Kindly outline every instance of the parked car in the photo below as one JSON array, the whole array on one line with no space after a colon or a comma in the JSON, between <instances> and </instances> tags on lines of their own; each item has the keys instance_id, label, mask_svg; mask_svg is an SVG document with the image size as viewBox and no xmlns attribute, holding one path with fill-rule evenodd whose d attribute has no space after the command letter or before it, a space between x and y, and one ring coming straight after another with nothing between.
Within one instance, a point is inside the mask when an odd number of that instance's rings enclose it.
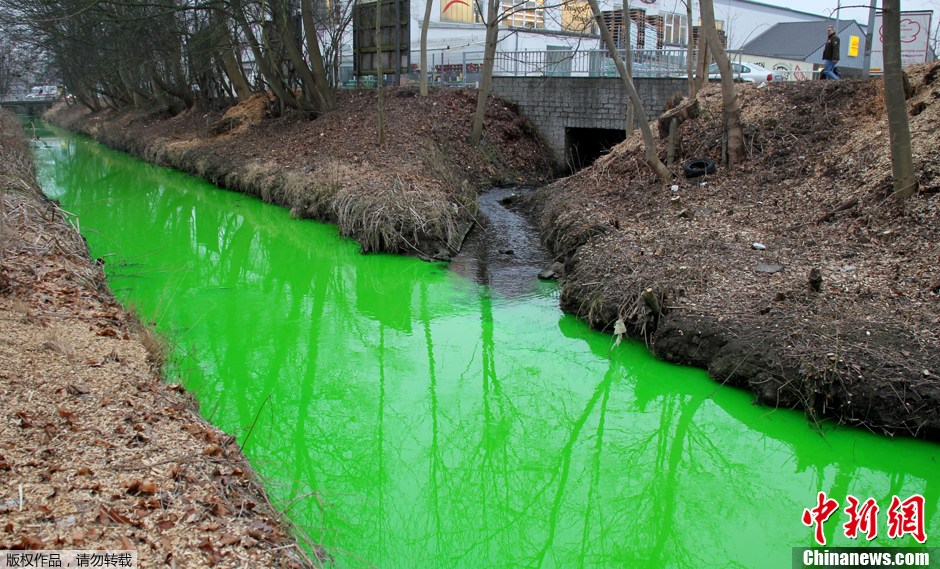
<instances>
[{"instance_id":1,"label":"parked car","mask_svg":"<svg viewBox=\"0 0 940 569\"><path fill-rule=\"evenodd\" d=\"M744 63L732 62L735 81L755 82L783 81L784 77L778 73L752 63ZM720 74L717 64L712 64L709 68L709 79L720 80Z\"/></svg>"}]
</instances>

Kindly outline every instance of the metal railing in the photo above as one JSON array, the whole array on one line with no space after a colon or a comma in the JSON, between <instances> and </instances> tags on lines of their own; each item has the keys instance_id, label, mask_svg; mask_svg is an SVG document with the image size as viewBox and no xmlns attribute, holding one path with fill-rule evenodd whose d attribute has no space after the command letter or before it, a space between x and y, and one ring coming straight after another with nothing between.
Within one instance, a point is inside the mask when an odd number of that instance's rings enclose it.
<instances>
[{"instance_id":1,"label":"metal railing","mask_svg":"<svg viewBox=\"0 0 940 569\"><path fill-rule=\"evenodd\" d=\"M606 50L542 50L538 51L497 51L494 66L494 77L614 77L618 75L614 61ZM473 86L478 84L483 65L484 51L464 51L437 55L428 69L429 82L436 85ZM654 78L661 77L686 77L686 49L666 49L662 50L636 50L632 52L634 77ZM358 82L354 79L346 82L343 86L349 88L360 86L375 87L374 78L363 78ZM420 77L417 73L402 75L402 83L417 82ZM620 50L621 59L625 59L625 52Z\"/></svg>"},{"instance_id":2,"label":"metal railing","mask_svg":"<svg viewBox=\"0 0 940 569\"><path fill-rule=\"evenodd\" d=\"M494 76L513 76L517 77L538 76L582 77L609 77L618 75L614 61L606 50L547 50L545 51L507 51L497 52L494 72ZM686 49L668 49L666 50L635 50L631 52L634 77L670 77L685 74L686 56ZM619 54L622 60L626 59L625 51L621 50ZM478 56L482 59L482 53Z\"/></svg>"},{"instance_id":3,"label":"metal railing","mask_svg":"<svg viewBox=\"0 0 940 569\"><path fill-rule=\"evenodd\" d=\"M618 77L614 61L606 50L568 50L559 49L531 51L496 51L493 76L500 77ZM441 86L477 86L483 65L484 51L463 51L435 55L429 64L428 77L430 84ZM633 78L685 78L687 74L686 62L687 50L683 49L632 50ZM819 72L810 68L802 70L773 69L774 81L796 81L819 79ZM342 85L347 88L375 88L375 77L363 77L358 80L350 79ZM419 73L402 74L402 84L418 83ZM733 61L748 64L732 54ZM620 50L621 59L625 59L625 52Z\"/></svg>"}]
</instances>

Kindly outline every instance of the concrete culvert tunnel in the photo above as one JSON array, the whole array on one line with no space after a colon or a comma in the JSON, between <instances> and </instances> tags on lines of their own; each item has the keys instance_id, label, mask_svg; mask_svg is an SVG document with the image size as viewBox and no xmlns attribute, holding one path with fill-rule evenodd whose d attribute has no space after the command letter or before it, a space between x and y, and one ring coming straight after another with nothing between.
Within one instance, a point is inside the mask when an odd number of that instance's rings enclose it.
<instances>
[{"instance_id":1,"label":"concrete culvert tunnel","mask_svg":"<svg viewBox=\"0 0 940 569\"><path fill-rule=\"evenodd\" d=\"M597 158L606 153L614 146L625 140L625 131L614 129L586 128L565 128L565 144L566 162L571 172L577 171L592 164Z\"/></svg>"}]
</instances>

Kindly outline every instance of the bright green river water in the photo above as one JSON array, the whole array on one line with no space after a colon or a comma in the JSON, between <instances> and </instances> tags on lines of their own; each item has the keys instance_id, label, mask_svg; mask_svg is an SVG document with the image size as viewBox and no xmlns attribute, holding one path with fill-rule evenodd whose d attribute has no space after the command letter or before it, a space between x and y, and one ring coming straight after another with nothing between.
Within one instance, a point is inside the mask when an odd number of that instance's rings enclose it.
<instances>
[{"instance_id":1,"label":"bright green river water","mask_svg":"<svg viewBox=\"0 0 940 569\"><path fill-rule=\"evenodd\" d=\"M155 167L60 131L42 130L36 153L43 190L77 216L93 257L102 257L114 293L169 337L176 349L170 379L178 379L197 397L204 415L238 438L275 500L344 567L566 567L790 567L791 547L814 545L813 528L802 524L803 509L815 507L818 491L839 502L840 509L823 526L829 546L857 544L843 533L847 495L878 501L879 546L918 545L909 535L889 540L887 516L892 496L924 495L923 523L930 545L940 537L940 446L878 437L862 431L825 426L820 434L799 413L754 406L750 394L717 385L701 371L657 362L636 342L613 347L611 338L558 311L556 284L536 282L524 297L504 298L449 271L445 265L386 255L361 255L357 244L339 237L334 226L290 219L287 211L173 171Z\"/></svg>"}]
</instances>

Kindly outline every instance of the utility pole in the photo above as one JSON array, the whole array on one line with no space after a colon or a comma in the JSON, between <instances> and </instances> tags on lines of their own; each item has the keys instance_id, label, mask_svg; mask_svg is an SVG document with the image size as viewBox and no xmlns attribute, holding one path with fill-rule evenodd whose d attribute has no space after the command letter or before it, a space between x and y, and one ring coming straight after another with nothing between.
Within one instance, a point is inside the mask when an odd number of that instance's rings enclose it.
<instances>
[{"instance_id":1,"label":"utility pole","mask_svg":"<svg viewBox=\"0 0 940 569\"><path fill-rule=\"evenodd\" d=\"M870 74L870 69L872 45L874 36L874 30L877 0L871 0L866 35L866 41L865 52L863 60L863 77L868 78Z\"/></svg>"}]
</instances>

